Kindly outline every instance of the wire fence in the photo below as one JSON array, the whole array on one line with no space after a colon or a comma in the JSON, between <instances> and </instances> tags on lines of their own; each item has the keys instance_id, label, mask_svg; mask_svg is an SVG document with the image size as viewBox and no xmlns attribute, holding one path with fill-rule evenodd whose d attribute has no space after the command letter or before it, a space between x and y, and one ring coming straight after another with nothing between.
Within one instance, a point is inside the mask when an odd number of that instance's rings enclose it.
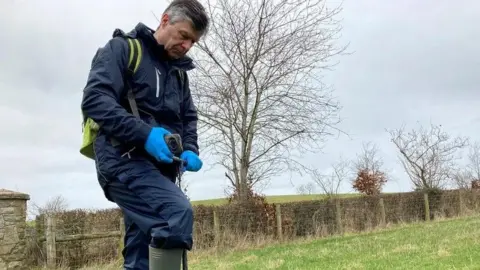
<instances>
[{"instance_id":1,"label":"wire fence","mask_svg":"<svg viewBox=\"0 0 480 270\"><path fill-rule=\"evenodd\" d=\"M429 221L440 219L474 215L480 213L480 191L476 190L461 191L457 190L429 194L417 192L394 194L385 194L375 197L363 197L333 198L324 200L274 204L257 201L221 206L195 206L194 241L194 252L209 250L225 250L251 247L261 244L285 241L303 238L318 238L349 233L369 231L398 224ZM93 212L78 210L58 214L48 217L38 215L35 226L30 226L27 231L27 256L30 265L44 265L62 267L73 269L87 265L103 263L121 259L124 232L122 214L118 209Z\"/></svg>"}]
</instances>

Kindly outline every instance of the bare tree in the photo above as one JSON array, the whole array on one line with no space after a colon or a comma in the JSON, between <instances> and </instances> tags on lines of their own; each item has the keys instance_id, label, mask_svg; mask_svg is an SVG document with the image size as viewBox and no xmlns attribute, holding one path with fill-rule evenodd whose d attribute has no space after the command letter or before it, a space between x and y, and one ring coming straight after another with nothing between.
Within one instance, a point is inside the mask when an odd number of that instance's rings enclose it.
<instances>
[{"instance_id":1,"label":"bare tree","mask_svg":"<svg viewBox=\"0 0 480 270\"><path fill-rule=\"evenodd\" d=\"M332 165L331 172L326 174L320 172L316 169L311 171L313 179L321 189L323 193L327 195L328 197L332 197L338 195L341 184L346 181L352 176L350 168L352 163L346 159L340 158L340 160Z\"/></svg>"},{"instance_id":2,"label":"bare tree","mask_svg":"<svg viewBox=\"0 0 480 270\"><path fill-rule=\"evenodd\" d=\"M422 126L417 130L413 129L406 133L405 127L395 130L387 131L390 133L392 141L400 153L400 159L405 170L409 176L416 190L427 189L440 189L445 188L453 177L456 167L456 162L458 158L457 151L468 145L468 138L462 137L461 136L452 138L449 134L442 130L442 126L431 124L429 129Z\"/></svg>"},{"instance_id":3,"label":"bare tree","mask_svg":"<svg viewBox=\"0 0 480 270\"><path fill-rule=\"evenodd\" d=\"M478 142L474 142L470 147L468 157L468 163L467 168L470 173L472 179L470 180L480 180L480 143Z\"/></svg>"},{"instance_id":4,"label":"bare tree","mask_svg":"<svg viewBox=\"0 0 480 270\"><path fill-rule=\"evenodd\" d=\"M459 170L453 173L452 178L453 181L456 188L461 189L470 189L472 180L474 180L470 171L465 169L463 170Z\"/></svg>"},{"instance_id":5,"label":"bare tree","mask_svg":"<svg viewBox=\"0 0 480 270\"><path fill-rule=\"evenodd\" d=\"M304 168L297 158L305 152L320 150L326 138L336 131L335 125L339 122L337 115L340 106L331 99L331 90L320 81L320 71L329 67L328 61L334 56L343 52L346 47L334 48L335 35L341 30L334 18L341 8L328 9L323 0L216 0L215 5L207 3L212 22L209 32L192 52L198 64L192 75L191 86L200 118L199 129L203 143L218 159L218 163L226 169L226 175L235 189L239 189L241 194L247 194L248 178L253 179L252 186L273 176Z\"/></svg>"},{"instance_id":6,"label":"bare tree","mask_svg":"<svg viewBox=\"0 0 480 270\"><path fill-rule=\"evenodd\" d=\"M301 185L297 187L297 193L301 195L310 195L315 193L315 188L316 190L315 183L311 182L306 183L308 184L301 184Z\"/></svg>"},{"instance_id":7,"label":"bare tree","mask_svg":"<svg viewBox=\"0 0 480 270\"><path fill-rule=\"evenodd\" d=\"M379 149L375 143L368 141L370 142L363 142L361 152L357 155L357 159L353 162L354 168L357 171L363 170L374 171L380 171L384 163L382 159L378 154Z\"/></svg>"},{"instance_id":8,"label":"bare tree","mask_svg":"<svg viewBox=\"0 0 480 270\"><path fill-rule=\"evenodd\" d=\"M29 212L33 215L39 215L43 214L47 216L50 215L54 214L67 210L68 206L68 203L66 199L61 195L57 195L49 200L42 206L39 205L33 202L31 204Z\"/></svg>"},{"instance_id":9,"label":"bare tree","mask_svg":"<svg viewBox=\"0 0 480 270\"><path fill-rule=\"evenodd\" d=\"M458 188L463 189L467 189L471 188L472 182L476 180L480 180L480 143L475 141L469 148L468 158L467 161L467 165L464 169L460 169L456 171L453 175L454 184Z\"/></svg>"}]
</instances>

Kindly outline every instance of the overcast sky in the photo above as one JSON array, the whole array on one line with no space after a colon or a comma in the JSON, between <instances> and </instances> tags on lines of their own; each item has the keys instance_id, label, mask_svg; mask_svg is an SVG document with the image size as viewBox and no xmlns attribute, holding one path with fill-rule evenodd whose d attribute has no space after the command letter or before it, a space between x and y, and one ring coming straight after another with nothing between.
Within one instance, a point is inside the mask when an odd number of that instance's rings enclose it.
<instances>
[{"instance_id":1,"label":"overcast sky","mask_svg":"<svg viewBox=\"0 0 480 270\"><path fill-rule=\"evenodd\" d=\"M387 168L395 179L386 185L385 191L409 191L411 186L397 159L395 150L384 130L397 127L404 123L413 128L416 122L442 124L448 132L469 136L474 140L480 133L480 108L478 110L480 57L480 1L459 1L433 0L415 1L345 0L342 15L344 28L341 42L351 42L349 49L355 53L342 58L335 70L326 75L326 82L334 84L338 98L343 107L341 128L350 134L351 138L343 137L329 141L324 153L315 156L315 165L324 171L341 155L348 158L353 158L364 140L373 141L379 146ZM20 0L5 0L0 3L0 85L2 96L0 100L0 119L2 123L0 146L0 187L30 194L33 202L41 204L53 196L64 195L71 208L104 208L113 206L103 196L97 182L93 162L80 155L78 151L81 140L80 102L91 59L96 49L107 41L116 27L129 31L140 21L155 29L157 23L152 11L159 16L167 4L162 1L141 1L107 0L100 1ZM215 169L188 175L190 197L194 200L223 196L226 183L221 169ZM309 178L274 178L264 194L295 194L293 184L307 183ZM342 191L351 192L350 185L345 185Z\"/></svg>"}]
</instances>

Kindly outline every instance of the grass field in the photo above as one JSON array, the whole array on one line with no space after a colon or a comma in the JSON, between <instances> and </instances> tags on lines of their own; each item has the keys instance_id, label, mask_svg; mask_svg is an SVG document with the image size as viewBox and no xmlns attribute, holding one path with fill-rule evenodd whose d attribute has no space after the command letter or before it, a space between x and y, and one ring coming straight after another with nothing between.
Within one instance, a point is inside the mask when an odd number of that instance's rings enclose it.
<instances>
[{"instance_id":1,"label":"grass field","mask_svg":"<svg viewBox=\"0 0 480 270\"><path fill-rule=\"evenodd\" d=\"M255 269L287 269L291 270L300 269L415 269L480 269L480 217L466 218L404 225L369 233L357 234L311 241L296 241L292 243L271 246L263 248L233 251L216 255L198 252L189 254L189 269L195 270L218 269L246 270ZM119 264L114 265L89 267L81 270L90 270L99 269L108 270L119 269Z\"/></svg>"},{"instance_id":2,"label":"grass field","mask_svg":"<svg viewBox=\"0 0 480 270\"><path fill-rule=\"evenodd\" d=\"M331 238L314 241L277 245L266 248L246 251L238 251L228 254L213 256L193 256L190 260L190 269L236 269L240 270L255 269L480 269L480 218L472 218L434 222L427 224L416 224L370 233Z\"/></svg>"},{"instance_id":3,"label":"grass field","mask_svg":"<svg viewBox=\"0 0 480 270\"><path fill-rule=\"evenodd\" d=\"M314 200L321 200L326 198L326 196L322 194L314 194L310 195L280 195L266 196L266 198L269 203L281 203L294 202ZM227 203L227 199L223 198L218 199L204 200L192 201L192 205L207 205L215 206L222 205ZM350 194L340 194L339 197L351 197L360 196L359 194L354 193Z\"/></svg>"}]
</instances>

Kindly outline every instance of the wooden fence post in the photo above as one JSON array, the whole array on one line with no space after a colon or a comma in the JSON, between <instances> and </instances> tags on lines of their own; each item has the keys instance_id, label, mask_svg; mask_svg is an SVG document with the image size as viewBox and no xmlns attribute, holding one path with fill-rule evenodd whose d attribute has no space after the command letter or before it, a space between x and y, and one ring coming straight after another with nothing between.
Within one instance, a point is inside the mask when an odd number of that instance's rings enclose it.
<instances>
[{"instance_id":1,"label":"wooden fence post","mask_svg":"<svg viewBox=\"0 0 480 270\"><path fill-rule=\"evenodd\" d=\"M277 230L277 235L278 239L282 240L283 238L282 220L281 212L281 208L280 204L277 204L275 207L276 220Z\"/></svg>"},{"instance_id":2,"label":"wooden fence post","mask_svg":"<svg viewBox=\"0 0 480 270\"><path fill-rule=\"evenodd\" d=\"M215 210L213 210L213 221L214 229L215 245L217 246L219 243L221 238L220 231L220 225L217 211Z\"/></svg>"},{"instance_id":3,"label":"wooden fence post","mask_svg":"<svg viewBox=\"0 0 480 270\"><path fill-rule=\"evenodd\" d=\"M56 268L56 235L55 237L56 229L56 222L54 217L52 216L47 216L46 236L46 244L47 266L52 269Z\"/></svg>"},{"instance_id":4,"label":"wooden fence post","mask_svg":"<svg viewBox=\"0 0 480 270\"><path fill-rule=\"evenodd\" d=\"M123 255L122 253L124 246L125 228L124 219L122 216L119 221L120 235L119 239L117 256L119 261L123 261Z\"/></svg>"},{"instance_id":5,"label":"wooden fence post","mask_svg":"<svg viewBox=\"0 0 480 270\"><path fill-rule=\"evenodd\" d=\"M384 202L383 198L380 198L379 201L380 215L381 221L380 219L381 226L385 226L386 224L386 215Z\"/></svg>"},{"instance_id":6,"label":"wooden fence post","mask_svg":"<svg viewBox=\"0 0 480 270\"><path fill-rule=\"evenodd\" d=\"M458 192L458 198L459 210L459 214L457 215L462 216L463 216L463 215L465 211L463 196L464 193L463 193L461 189L459 189Z\"/></svg>"},{"instance_id":7,"label":"wooden fence post","mask_svg":"<svg viewBox=\"0 0 480 270\"><path fill-rule=\"evenodd\" d=\"M429 202L428 193L424 193L424 197L425 213L425 221L430 221L430 215Z\"/></svg>"},{"instance_id":8,"label":"wooden fence post","mask_svg":"<svg viewBox=\"0 0 480 270\"><path fill-rule=\"evenodd\" d=\"M336 220L337 232L343 236L344 230L341 217L341 209L340 200L337 199L335 202L335 214Z\"/></svg>"}]
</instances>

